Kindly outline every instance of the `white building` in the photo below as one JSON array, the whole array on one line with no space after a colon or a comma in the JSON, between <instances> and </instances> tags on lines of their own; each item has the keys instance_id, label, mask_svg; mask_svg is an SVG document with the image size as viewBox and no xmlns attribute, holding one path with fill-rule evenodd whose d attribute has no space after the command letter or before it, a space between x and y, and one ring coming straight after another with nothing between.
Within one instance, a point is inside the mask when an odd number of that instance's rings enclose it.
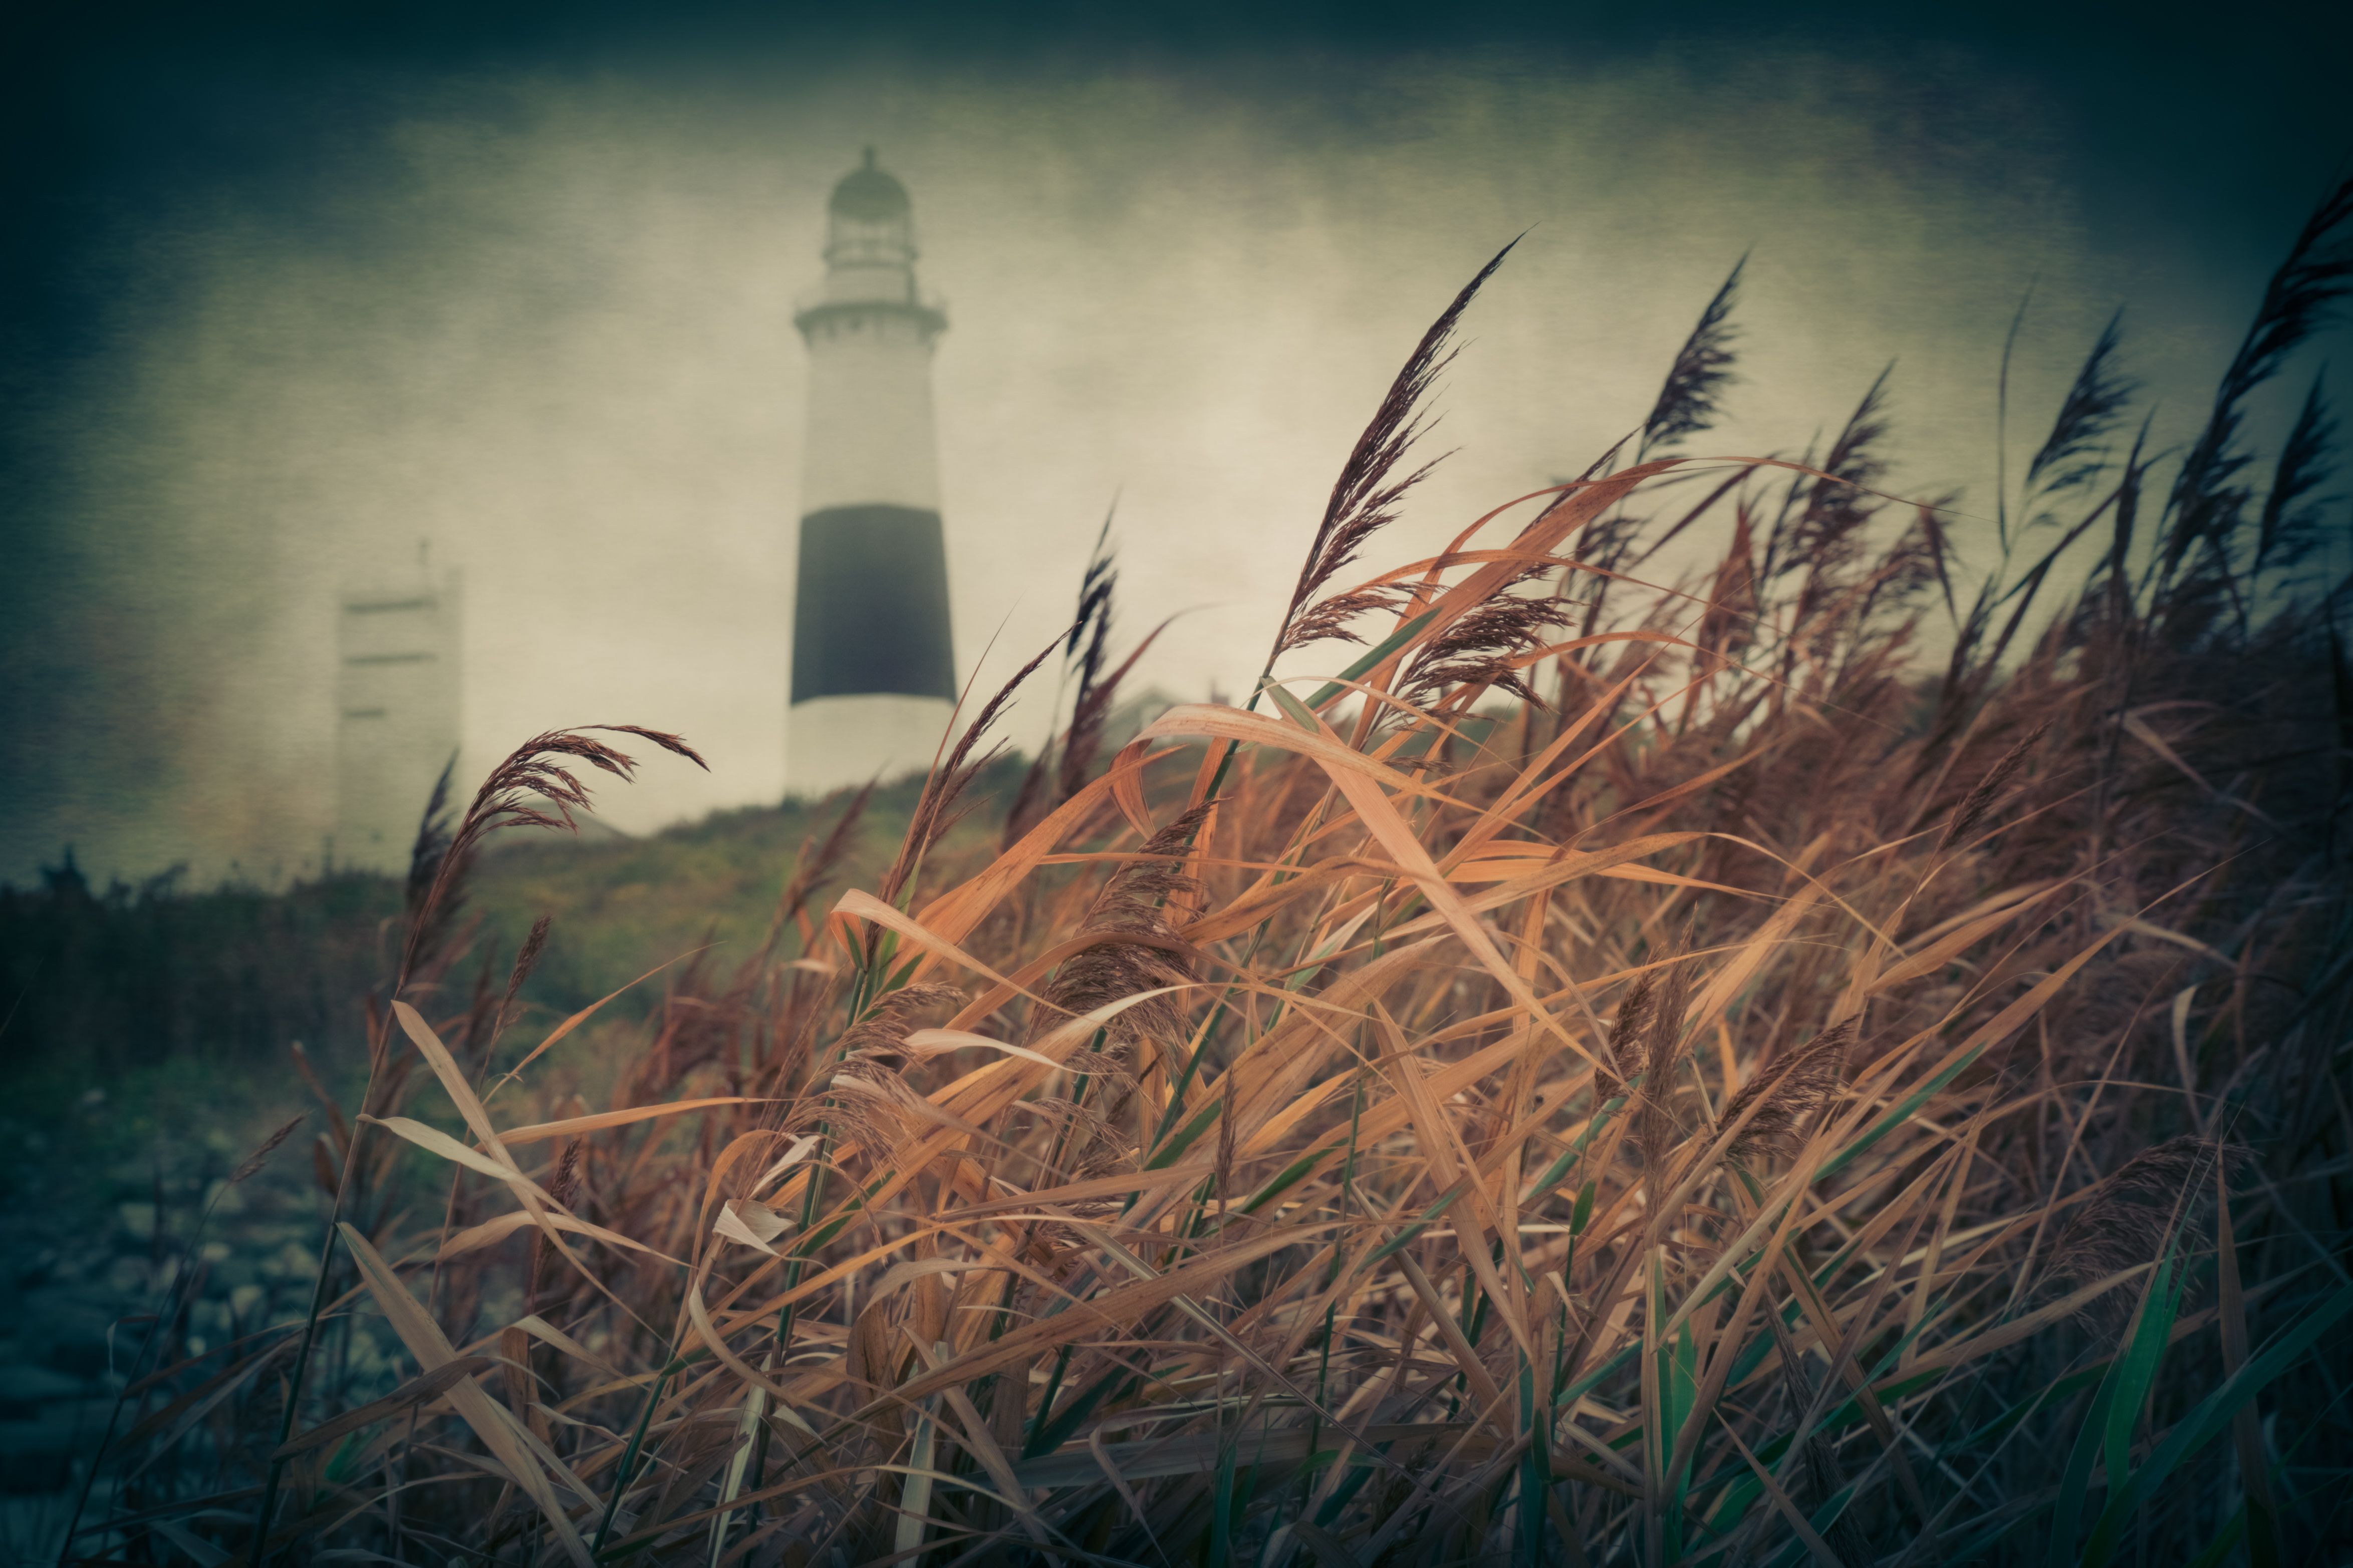
<instances>
[{"instance_id":1,"label":"white building","mask_svg":"<svg viewBox=\"0 0 2353 1568\"><path fill-rule=\"evenodd\" d=\"M330 853L338 867L399 873L406 868L423 812L438 778L458 751L459 731L459 577L453 570L436 584L422 563L406 575L342 595L337 626L336 826ZM468 782L453 778L453 794L463 794Z\"/></svg>"},{"instance_id":2,"label":"white building","mask_svg":"<svg viewBox=\"0 0 2353 1568\"><path fill-rule=\"evenodd\" d=\"M911 204L903 185L876 165L871 147L862 166L839 181L829 202L826 280L795 317L809 353L808 419L802 488L786 752L788 792L809 798L880 775L888 780L931 765L953 710L955 685L930 376L933 344L947 324L942 310L917 289Z\"/></svg>"}]
</instances>

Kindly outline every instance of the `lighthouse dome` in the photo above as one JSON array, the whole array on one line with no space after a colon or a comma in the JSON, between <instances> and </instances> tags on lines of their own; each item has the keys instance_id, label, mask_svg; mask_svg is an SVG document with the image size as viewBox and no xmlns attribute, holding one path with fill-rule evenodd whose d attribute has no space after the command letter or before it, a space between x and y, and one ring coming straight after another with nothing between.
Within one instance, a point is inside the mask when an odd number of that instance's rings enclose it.
<instances>
[{"instance_id":1,"label":"lighthouse dome","mask_svg":"<svg viewBox=\"0 0 2353 1568\"><path fill-rule=\"evenodd\" d=\"M878 166L872 148L866 149L864 165L840 179L835 189L828 205L829 216L863 222L874 222L907 218L911 214L911 202L905 188L896 178Z\"/></svg>"}]
</instances>

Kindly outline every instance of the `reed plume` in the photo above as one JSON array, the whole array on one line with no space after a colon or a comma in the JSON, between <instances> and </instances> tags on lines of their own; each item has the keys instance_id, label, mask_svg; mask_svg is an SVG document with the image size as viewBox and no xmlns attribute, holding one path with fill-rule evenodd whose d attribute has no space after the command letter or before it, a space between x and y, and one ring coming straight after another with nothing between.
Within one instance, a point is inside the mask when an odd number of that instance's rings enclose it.
<instances>
[{"instance_id":1,"label":"reed plume","mask_svg":"<svg viewBox=\"0 0 2353 1568\"><path fill-rule=\"evenodd\" d=\"M966 999L963 991L952 985L935 983L906 986L882 994L842 1036L834 1047L837 1065L826 1087L838 1097L834 1117L857 1133L874 1159L883 1158L916 1126L912 1108L918 1097L904 1077L914 1057L907 1043L918 1016L925 1011L954 1007ZM806 1106L797 1126L816 1121L819 1110Z\"/></svg>"},{"instance_id":2,"label":"reed plume","mask_svg":"<svg viewBox=\"0 0 2353 1568\"><path fill-rule=\"evenodd\" d=\"M1515 237L1485 264L1427 330L1387 392L1345 463L1311 542L1273 646L1274 656L1328 638L1358 640L1345 630L1346 622L1364 610L1389 603L1345 595L1315 605L1309 603L1342 569L1356 561L1368 541L1395 520L1403 497L1433 469L1434 460L1398 478L1398 469L1430 422L1423 405L1434 381L1454 360L1453 335L1466 309L1518 242Z\"/></svg>"},{"instance_id":3,"label":"reed plume","mask_svg":"<svg viewBox=\"0 0 2353 1568\"><path fill-rule=\"evenodd\" d=\"M839 871L849 852L879 785L871 781L849 794L840 812L822 839L807 839L797 851L794 868L779 898L764 946L771 949L783 931L803 914L816 893Z\"/></svg>"},{"instance_id":4,"label":"reed plume","mask_svg":"<svg viewBox=\"0 0 2353 1568\"><path fill-rule=\"evenodd\" d=\"M2253 573L2295 566L2324 540L2324 512L2330 502L2342 497L2306 499L2333 479L2336 469L2337 425L2324 393L2325 370L2316 374L2288 437L2283 445L2259 516L2257 541L2251 564Z\"/></svg>"},{"instance_id":5,"label":"reed plume","mask_svg":"<svg viewBox=\"0 0 2353 1568\"><path fill-rule=\"evenodd\" d=\"M1522 671L1547 632L1568 624L1574 606L1556 597L1527 597L1512 595L1508 588L1548 575L1554 568L1547 565L1532 567L1485 603L1454 618L1440 634L1423 644L1409 660L1398 685L1399 695L1408 702L1431 707L1449 695L1460 695L1459 706L1467 706L1487 691L1501 691L1535 708L1545 705Z\"/></svg>"},{"instance_id":6,"label":"reed plume","mask_svg":"<svg viewBox=\"0 0 2353 1568\"><path fill-rule=\"evenodd\" d=\"M1647 1177L1663 1173L1671 1152L1682 1137L1683 1128L1673 1110L1690 991L1691 964L1681 961L1670 963L1648 1011L1641 1047L1642 1080L1638 1088L1633 1131Z\"/></svg>"},{"instance_id":7,"label":"reed plume","mask_svg":"<svg viewBox=\"0 0 2353 1568\"><path fill-rule=\"evenodd\" d=\"M1732 367L1737 358L1731 346L1736 334L1729 322L1746 255L1743 254L1726 277L1672 362L1660 393L1641 426L1634 461L1640 462L1653 450L1675 447L1686 437L1710 429L1718 416L1717 401L1723 388L1734 379Z\"/></svg>"},{"instance_id":8,"label":"reed plume","mask_svg":"<svg viewBox=\"0 0 2353 1568\"><path fill-rule=\"evenodd\" d=\"M535 919L515 957L496 1014L491 1041L513 1021L517 998L522 987L535 969L542 955L553 923L553 915L543 914Z\"/></svg>"},{"instance_id":9,"label":"reed plume","mask_svg":"<svg viewBox=\"0 0 2353 1568\"><path fill-rule=\"evenodd\" d=\"M2194 1226L2204 1208L2220 1166L2225 1177L2253 1159L2253 1150L2198 1134L2181 1134L2135 1154L2100 1184L2095 1194L2084 1202L2052 1247L2043 1272L2045 1285L2091 1283L2158 1258L2176 1234ZM2112 1330L2130 1312L2129 1301L2112 1292L2091 1302L2080 1315Z\"/></svg>"},{"instance_id":10,"label":"reed plume","mask_svg":"<svg viewBox=\"0 0 2353 1568\"><path fill-rule=\"evenodd\" d=\"M228 1185L233 1187L240 1184L260 1172L274 1152L307 1117L307 1112L296 1116L277 1129L241 1163L227 1179Z\"/></svg>"},{"instance_id":11,"label":"reed plume","mask_svg":"<svg viewBox=\"0 0 2353 1568\"><path fill-rule=\"evenodd\" d=\"M2054 721L2046 717L2013 744L1963 800L1937 847L1939 853L1951 848L1975 830L2021 771Z\"/></svg>"},{"instance_id":12,"label":"reed plume","mask_svg":"<svg viewBox=\"0 0 2353 1568\"><path fill-rule=\"evenodd\" d=\"M1619 1005L1606 1044L1607 1067L1596 1072L1595 1101L1596 1107L1626 1094L1626 1078L1641 1068L1635 1065L1650 1013L1655 976L1649 971L1639 976Z\"/></svg>"},{"instance_id":13,"label":"reed plume","mask_svg":"<svg viewBox=\"0 0 2353 1568\"><path fill-rule=\"evenodd\" d=\"M1870 490L1885 474L1887 465L1879 447L1889 432L1887 384L1893 370L1892 363L1876 377L1836 436L1818 466L1819 475L1794 482L1790 495L1804 497L1792 520L1786 511L1768 545L1766 576L1776 577L1801 570L1818 583L1852 565L1862 546L1861 531L1879 508Z\"/></svg>"},{"instance_id":14,"label":"reed plume","mask_svg":"<svg viewBox=\"0 0 2353 1568\"><path fill-rule=\"evenodd\" d=\"M1841 1085L1856 1033L1855 1020L1849 1018L1829 1026L1805 1044L1785 1053L1746 1082L1725 1106L1718 1119L1718 1131L1734 1126L1746 1114L1748 1121L1726 1148L1727 1157L1743 1161L1764 1157L1794 1159L1803 1130L1829 1102Z\"/></svg>"},{"instance_id":15,"label":"reed plume","mask_svg":"<svg viewBox=\"0 0 2353 1568\"><path fill-rule=\"evenodd\" d=\"M1201 885L1182 870L1192 838L1212 807L1205 803L1184 811L1147 840L1107 881L1091 906L1075 935L1093 941L1062 963L1043 995L1050 1007L1063 1016L1077 1016L1148 991L1182 986L1195 979L1197 954L1174 929L1202 896ZM1172 1052L1184 1034L1184 1004L1179 997L1162 994L1125 1009L1106 1028L1121 1045L1122 1064L1134 1046L1148 1041Z\"/></svg>"},{"instance_id":16,"label":"reed plume","mask_svg":"<svg viewBox=\"0 0 2353 1568\"><path fill-rule=\"evenodd\" d=\"M584 763L628 783L638 764L632 757L577 730L543 732L518 747L491 771L454 829L438 828L429 807L410 874L411 921L395 992L396 995L436 951L459 902L456 894L483 837L501 829L535 826L578 832L574 812L590 807L591 790L569 763ZM680 736L631 725L590 725L582 729L636 735L708 771L704 759ZM445 798L445 786L436 786L436 804Z\"/></svg>"},{"instance_id":17,"label":"reed plume","mask_svg":"<svg viewBox=\"0 0 2353 1568\"><path fill-rule=\"evenodd\" d=\"M2107 466L2104 443L2116 428L2138 391L2140 384L2122 374L2118 366L2122 308L2111 316L2079 370L2045 440L2031 460L2023 482L2024 493L2048 503L2089 486Z\"/></svg>"},{"instance_id":18,"label":"reed plume","mask_svg":"<svg viewBox=\"0 0 2353 1568\"><path fill-rule=\"evenodd\" d=\"M989 733L1018 689L1063 639L1058 636L1004 683L963 731L943 763L935 764L927 777L899 852L882 879L879 895L887 902L896 902L928 854L966 808L963 800L972 782L1002 751L1001 742L975 755L980 742Z\"/></svg>"},{"instance_id":19,"label":"reed plume","mask_svg":"<svg viewBox=\"0 0 2353 1568\"><path fill-rule=\"evenodd\" d=\"M2282 371L2290 356L2331 318L2339 301L2353 289L2353 176L2337 184L2313 210L2270 282L2253 324L2221 378L2210 416L2178 472L2167 503L2169 525L2160 552L2159 571L2168 579L2179 572L2191 552L2202 546L2211 556L2208 576L2214 587L2225 589L2235 541L2251 494L2241 477L2253 458L2242 441L2249 395Z\"/></svg>"}]
</instances>

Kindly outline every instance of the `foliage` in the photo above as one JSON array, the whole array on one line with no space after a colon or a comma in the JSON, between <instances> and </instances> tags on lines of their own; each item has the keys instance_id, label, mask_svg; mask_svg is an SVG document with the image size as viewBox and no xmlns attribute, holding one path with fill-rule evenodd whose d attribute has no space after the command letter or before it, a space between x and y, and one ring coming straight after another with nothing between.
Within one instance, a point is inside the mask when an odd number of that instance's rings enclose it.
<instances>
[{"instance_id":1,"label":"foliage","mask_svg":"<svg viewBox=\"0 0 2353 1568\"><path fill-rule=\"evenodd\" d=\"M0 1040L12 1080L40 1070L52 1058L69 1057L75 1073L93 1082L166 1059L252 1060L280 1051L288 1038L317 1041L351 1030L355 1001L385 974L385 935L397 926L398 891L386 878L335 874L278 895L237 886L195 895L178 891L171 879L92 889L69 853L34 889L0 887L0 980L13 1014Z\"/></svg>"},{"instance_id":2,"label":"foliage","mask_svg":"<svg viewBox=\"0 0 2353 1568\"><path fill-rule=\"evenodd\" d=\"M398 879L346 868L276 889L243 885L191 890L175 876L95 888L68 853L32 887L0 887L0 995L13 1011L0 1037L0 1073L16 1096L30 1090L46 1100L195 1061L241 1074L279 1072L289 1040L301 1040L332 1082L364 1061L364 996L382 985L398 952L403 890ZM522 996L531 1016L560 1019L611 988L610 976L637 974L710 943L715 959L760 942L790 871L795 847L839 815L815 803L789 799L777 805L733 809L639 838L536 832L494 843L470 873L469 911L478 916L452 984L495 984L540 913L561 911L554 931ZM922 786L918 780L880 787L844 855L842 875L871 883L894 854ZM614 1011L633 1024L661 1005L659 986L620 998ZM1012 791L1011 769L983 782L983 794L1001 800Z\"/></svg>"}]
</instances>

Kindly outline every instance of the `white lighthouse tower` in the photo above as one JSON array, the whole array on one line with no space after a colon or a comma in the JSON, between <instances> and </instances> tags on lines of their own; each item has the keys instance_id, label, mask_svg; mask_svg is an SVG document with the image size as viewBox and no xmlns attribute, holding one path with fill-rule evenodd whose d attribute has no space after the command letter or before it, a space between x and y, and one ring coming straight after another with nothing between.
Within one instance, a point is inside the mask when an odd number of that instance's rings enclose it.
<instances>
[{"instance_id":1,"label":"white lighthouse tower","mask_svg":"<svg viewBox=\"0 0 2353 1568\"><path fill-rule=\"evenodd\" d=\"M930 380L932 346L947 323L942 310L918 292L910 199L899 181L877 166L871 147L862 165L839 182L829 202L826 281L795 316L809 357L807 439L805 451L786 747L788 792L810 798L881 775L886 780L931 764L952 713L955 686Z\"/></svg>"}]
</instances>

